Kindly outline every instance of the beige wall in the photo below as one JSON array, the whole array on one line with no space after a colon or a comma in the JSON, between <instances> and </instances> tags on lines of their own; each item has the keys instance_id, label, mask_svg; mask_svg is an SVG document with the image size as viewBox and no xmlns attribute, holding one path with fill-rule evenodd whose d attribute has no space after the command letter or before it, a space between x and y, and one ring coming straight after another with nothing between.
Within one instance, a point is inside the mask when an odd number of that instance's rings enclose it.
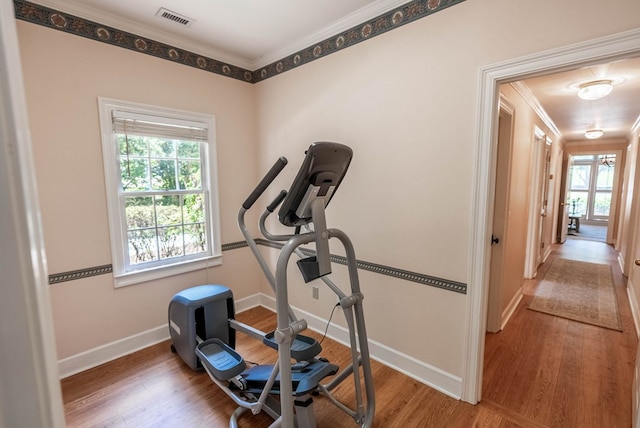
<instances>
[{"instance_id":1,"label":"beige wall","mask_svg":"<svg viewBox=\"0 0 640 428\"><path fill-rule=\"evenodd\" d=\"M257 180L257 143L254 112L255 92L252 85L50 29L18 21L17 25L23 66L49 272L53 274L111 263L97 98L101 96L209 114L216 117L222 237L223 244L242 239L236 224L237 209ZM59 357L64 358L166 324L168 302L174 293L186 287L203 283L222 283L231 287L239 298L258 292L261 277L248 253L236 250L225 252L223 266L114 290L111 274L51 285L54 321Z\"/></svg>"},{"instance_id":2,"label":"beige wall","mask_svg":"<svg viewBox=\"0 0 640 428\"><path fill-rule=\"evenodd\" d=\"M360 259L462 282L469 281L470 214L478 112L479 69L489 64L634 28L640 11L640 3L633 0L602 2L584 0L520 2L508 0L471 0L253 86L29 24L19 23L19 35L24 64L45 233L51 273L110 262L96 101L98 95L216 114L218 130L223 243L240 239L235 227L235 211L256 178L280 155L288 156L291 167L278 179L280 187L287 188L306 147L315 140L344 141L355 150L354 161L339 193L328 209L328 225L344 229L351 236ZM366 272L361 274L368 330L373 340L455 377L464 376L467 296ZM202 280L202 273L180 277L181 285L172 279L114 290L108 275L52 286L53 304L60 358L163 324L167 300L174 291ZM226 253L223 267L210 270L209 278L233 281L239 298L257 291L254 270L241 269L247 250ZM325 320L334 302L325 299L311 301L309 287L291 279L292 303ZM529 169L517 170L515 189L526 189ZM523 118L516 132L531 136L533 120ZM69 211L69 200L82 205L86 211L80 214ZM528 201L525 195L515 192L513 196L523 210ZM515 246L521 241L519 224L513 223ZM341 268L336 268L339 283L345 276ZM526 153L528 149L524 140L517 150ZM510 267L522 277L522 269L515 264Z\"/></svg>"},{"instance_id":3,"label":"beige wall","mask_svg":"<svg viewBox=\"0 0 640 428\"><path fill-rule=\"evenodd\" d=\"M503 1L469 1L257 85L261 168L280 152L298 161L307 143L324 139L344 142L354 148L355 158L343 188L330 207L329 218L351 233L359 258L464 282L468 281L472 176L476 126L479 69L492 63L632 28L638 23L631 15L640 11L640 4L622 0L612 4L578 1L513 2ZM365 285L370 292L365 300L370 337L455 375L462 375L464 348L465 297L408 283L401 287L384 277L374 276ZM528 186L529 168L515 169L514 197L524 213L528 202L526 190ZM512 213L515 245L520 247L526 236L526 218ZM532 120L517 123L517 133L533 135ZM516 264L509 266L518 282L512 285L520 287L523 267ZM294 302L302 302L309 292L303 288L294 288ZM528 144L518 150L529 156Z\"/></svg>"}]
</instances>

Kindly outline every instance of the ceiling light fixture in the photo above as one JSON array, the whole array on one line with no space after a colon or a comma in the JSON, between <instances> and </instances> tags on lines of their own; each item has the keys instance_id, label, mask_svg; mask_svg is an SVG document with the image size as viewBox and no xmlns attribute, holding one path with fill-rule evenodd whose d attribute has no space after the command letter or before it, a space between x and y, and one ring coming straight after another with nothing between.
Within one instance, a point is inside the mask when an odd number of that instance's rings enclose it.
<instances>
[{"instance_id":1,"label":"ceiling light fixture","mask_svg":"<svg viewBox=\"0 0 640 428\"><path fill-rule=\"evenodd\" d=\"M588 139L597 139L603 136L604 133L602 129L593 129L585 132L584 136Z\"/></svg>"},{"instance_id":2,"label":"ceiling light fixture","mask_svg":"<svg viewBox=\"0 0 640 428\"><path fill-rule=\"evenodd\" d=\"M608 167L614 167L615 165L615 160L616 156L614 155L604 154L606 155L602 156L602 164Z\"/></svg>"},{"instance_id":3,"label":"ceiling light fixture","mask_svg":"<svg viewBox=\"0 0 640 428\"><path fill-rule=\"evenodd\" d=\"M595 100L603 98L610 94L613 88L612 81L610 80L598 80L596 81L588 82L580 85L579 88L578 95L581 99L588 100Z\"/></svg>"}]
</instances>

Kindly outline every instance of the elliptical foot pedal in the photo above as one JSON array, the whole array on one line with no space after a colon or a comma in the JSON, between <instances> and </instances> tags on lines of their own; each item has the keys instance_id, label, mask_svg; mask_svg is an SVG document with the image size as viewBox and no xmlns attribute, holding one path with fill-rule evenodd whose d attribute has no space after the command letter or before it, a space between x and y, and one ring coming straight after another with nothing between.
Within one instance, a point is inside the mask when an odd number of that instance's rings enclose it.
<instances>
[{"instance_id":1,"label":"elliptical foot pedal","mask_svg":"<svg viewBox=\"0 0 640 428\"><path fill-rule=\"evenodd\" d=\"M303 361L312 359L322 351L321 345L314 339L310 337L298 334L291 343L291 351L290 353L291 357L297 361ZM264 344L276 350L278 349L278 345L274 337L275 331L266 334L263 339Z\"/></svg>"},{"instance_id":2,"label":"elliptical foot pedal","mask_svg":"<svg viewBox=\"0 0 640 428\"><path fill-rule=\"evenodd\" d=\"M216 338L212 338L200 343L196 348L195 352L209 372L219 380L228 380L243 372L246 368L246 364L241 356L221 340Z\"/></svg>"},{"instance_id":3,"label":"elliptical foot pedal","mask_svg":"<svg viewBox=\"0 0 640 428\"><path fill-rule=\"evenodd\" d=\"M317 389L321 381L325 378L336 374L340 368L337 365L315 359L310 359L304 366L297 367L293 364L291 373L293 394L295 396L300 396L311 393ZM247 391L256 394L261 393L272 373L274 365L263 365L250 367L242 375L243 380L247 383ZM279 373L270 392L272 394L280 394L280 376Z\"/></svg>"}]
</instances>

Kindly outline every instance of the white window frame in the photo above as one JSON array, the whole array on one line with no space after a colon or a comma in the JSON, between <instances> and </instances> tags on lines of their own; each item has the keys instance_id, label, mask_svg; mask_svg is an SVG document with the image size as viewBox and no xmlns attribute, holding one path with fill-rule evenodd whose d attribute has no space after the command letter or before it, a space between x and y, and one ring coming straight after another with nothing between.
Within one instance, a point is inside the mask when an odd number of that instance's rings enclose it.
<instances>
[{"instance_id":1,"label":"white window frame","mask_svg":"<svg viewBox=\"0 0 640 428\"><path fill-rule=\"evenodd\" d=\"M217 155L215 135L215 116L107 98L98 97L102 142L102 146L111 246L114 282L116 288L166 277L222 264L217 169ZM118 147L112 121L112 116L114 111L160 118L167 123L196 123L208 130L208 145L203 163L203 185L208 203L207 215L208 235L207 252L201 257L185 260L181 257L156 262L152 267L128 270L126 260L128 241L126 237L127 229L122 197Z\"/></svg>"},{"instance_id":2,"label":"white window frame","mask_svg":"<svg viewBox=\"0 0 640 428\"><path fill-rule=\"evenodd\" d=\"M583 192L587 193L588 202L586 208L585 221L608 221L611 217L614 209L615 197L614 189L616 188L616 171L614 170L613 184L611 190L597 190L597 179L601 162L599 158L602 155L614 155L616 164L620 162L621 152L616 150L608 151L580 152L571 153L571 157L587 156L585 155L593 156L593 160L574 160L571 164L572 166L581 165L590 165L589 185L587 190L581 189L572 189L571 176L569 174L568 192ZM595 209L595 198L598 193L611 195L610 211L608 216L597 215L594 213ZM616 166L612 168L617 168L617 164Z\"/></svg>"}]
</instances>

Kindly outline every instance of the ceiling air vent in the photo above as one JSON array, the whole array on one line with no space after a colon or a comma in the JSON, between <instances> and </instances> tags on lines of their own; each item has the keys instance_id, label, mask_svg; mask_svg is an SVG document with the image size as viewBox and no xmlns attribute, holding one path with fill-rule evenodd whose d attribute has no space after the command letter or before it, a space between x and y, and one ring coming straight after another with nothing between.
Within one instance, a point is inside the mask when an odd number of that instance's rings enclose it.
<instances>
[{"instance_id":1,"label":"ceiling air vent","mask_svg":"<svg viewBox=\"0 0 640 428\"><path fill-rule=\"evenodd\" d=\"M156 16L169 20L186 27L190 26L194 20L183 15L174 12L164 8L160 8L156 14Z\"/></svg>"}]
</instances>

